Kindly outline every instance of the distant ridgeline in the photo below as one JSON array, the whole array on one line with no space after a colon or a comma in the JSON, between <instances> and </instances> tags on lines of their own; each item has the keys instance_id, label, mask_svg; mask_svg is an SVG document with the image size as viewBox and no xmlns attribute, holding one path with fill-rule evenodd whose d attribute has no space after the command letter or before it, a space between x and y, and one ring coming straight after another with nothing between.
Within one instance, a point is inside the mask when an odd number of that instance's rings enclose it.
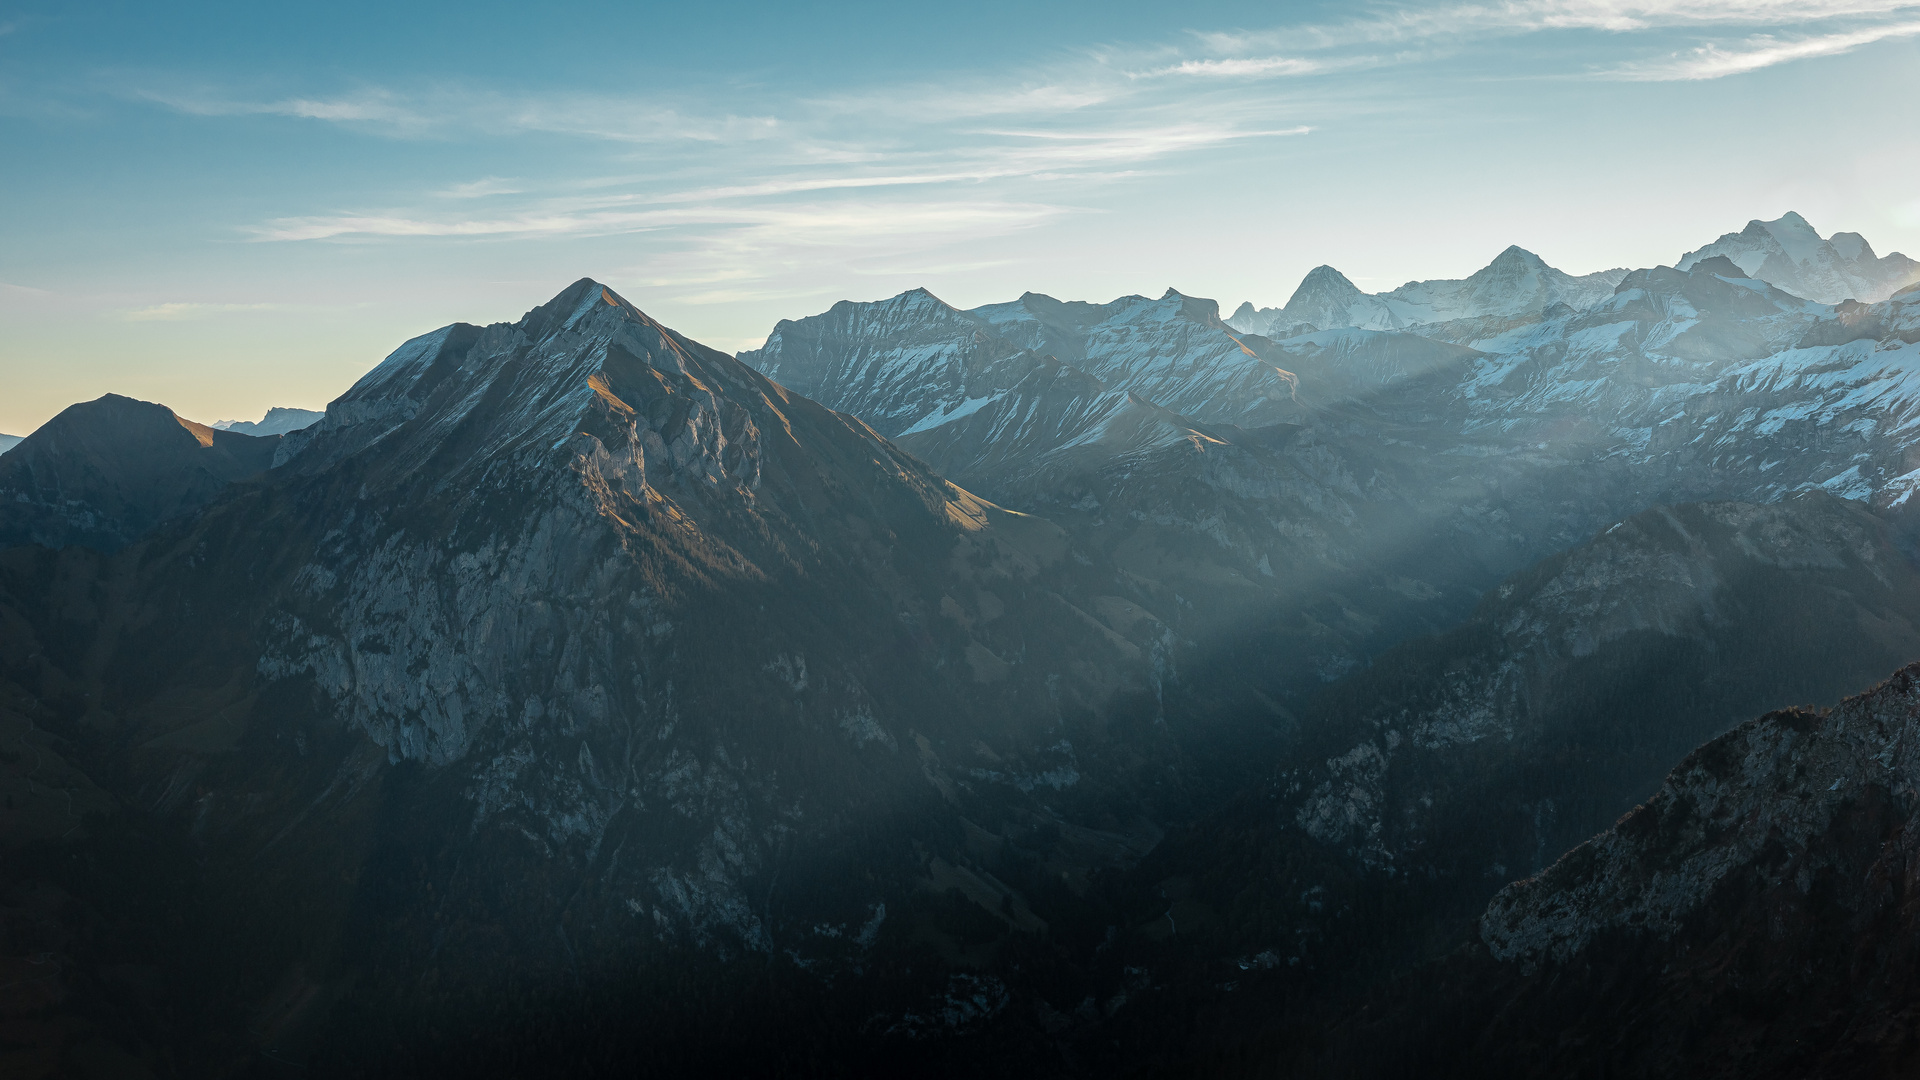
<instances>
[{"instance_id":1,"label":"distant ridgeline","mask_svg":"<svg viewBox=\"0 0 1920 1080\"><path fill-rule=\"evenodd\" d=\"M1914 1065L1904 1023L1910 674L1823 712L1920 657L1920 587L1910 495L1920 479L1920 265L1790 215L1728 234L1664 267L1569 276L1516 247L1473 276L1368 294L1320 266L1281 308L1220 308L1174 291L1095 304L1036 295L962 311L921 289L778 324L762 348L731 358L662 326L600 283L583 279L513 323L447 326L407 342L326 408L206 426L115 394L70 408L0 456L0 906L33 996L1 999L10 1047L58 1076L124 1060L185 1075L288 1069L327 1075L864 1074L1472 1075L1886 1072Z\"/></svg>"},{"instance_id":2,"label":"distant ridgeline","mask_svg":"<svg viewBox=\"0 0 1920 1080\"><path fill-rule=\"evenodd\" d=\"M321 419L324 414L316 411L294 408L272 407L260 421L219 421L212 425L215 429L232 431L242 434L260 436L283 435L309 426Z\"/></svg>"}]
</instances>

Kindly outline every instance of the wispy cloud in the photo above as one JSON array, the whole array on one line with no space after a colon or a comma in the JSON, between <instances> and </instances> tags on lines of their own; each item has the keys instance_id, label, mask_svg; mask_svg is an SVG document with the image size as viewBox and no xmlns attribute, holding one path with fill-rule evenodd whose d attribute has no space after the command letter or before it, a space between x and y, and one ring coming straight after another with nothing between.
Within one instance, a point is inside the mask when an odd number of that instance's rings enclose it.
<instances>
[{"instance_id":1,"label":"wispy cloud","mask_svg":"<svg viewBox=\"0 0 1920 1080\"><path fill-rule=\"evenodd\" d=\"M290 305L269 303L233 303L169 302L127 310L120 314L121 320L136 322L161 321L187 321L240 312L287 310Z\"/></svg>"},{"instance_id":2,"label":"wispy cloud","mask_svg":"<svg viewBox=\"0 0 1920 1080\"><path fill-rule=\"evenodd\" d=\"M1237 141L1306 135L1311 127L1243 128L1233 122L1189 122L1073 128L977 129L961 133L964 144L918 152L942 167L912 171L839 168L806 176L807 164L789 159L761 164L790 174L747 183L674 189L599 190L522 199L511 212L475 216L425 208L355 211L279 218L251 228L256 240L281 242L384 237L539 237L605 235L703 226L819 229L865 236L902 230L926 232L931 223L946 222L959 232L1018 227L1068 210L1047 203L991 197L911 197L893 201L791 201L795 197L842 195L933 187L964 188L1015 180L1054 182L1071 178L1098 180L1114 177L1113 165L1133 165ZM436 193L443 196L526 194L524 188L488 177ZM910 150L889 157L915 157Z\"/></svg>"},{"instance_id":3,"label":"wispy cloud","mask_svg":"<svg viewBox=\"0 0 1920 1080\"><path fill-rule=\"evenodd\" d=\"M1352 67L1372 59L1342 61L1286 56L1191 59L1146 73L1153 76L1182 75L1217 77L1247 77L1300 76L1320 74Z\"/></svg>"},{"instance_id":4,"label":"wispy cloud","mask_svg":"<svg viewBox=\"0 0 1920 1080\"><path fill-rule=\"evenodd\" d=\"M406 94L387 87L367 87L331 95L293 96L257 100L199 87L142 86L132 91L134 97L194 116L274 116L347 125L388 136L408 138L446 138L476 135L496 136L534 132L564 134L624 143L648 143L671 139L698 142L737 141L765 137L777 126L772 117L727 114L707 115L657 102L583 94L512 95L475 86L445 84Z\"/></svg>"},{"instance_id":5,"label":"wispy cloud","mask_svg":"<svg viewBox=\"0 0 1920 1080\"><path fill-rule=\"evenodd\" d=\"M1588 65L1587 77L1645 80L1699 80L1735 75L1791 61L1840 54L1880 40L1911 35L1918 0L1510 0L1498 3L1387 6L1345 20L1262 29L1195 33L1194 40L1205 55L1154 68L1149 74L1251 79L1325 74L1351 67L1415 64L1480 43L1553 32L1603 35L1594 49L1628 54L1646 47L1641 39L1684 33L1696 39L1687 49L1648 58L1629 57Z\"/></svg>"},{"instance_id":6,"label":"wispy cloud","mask_svg":"<svg viewBox=\"0 0 1920 1080\"><path fill-rule=\"evenodd\" d=\"M1632 2L1613 0L1511 0L1507 2L1388 6L1348 20L1247 31L1200 32L1194 36L1208 52L1231 56L1273 51L1291 45L1295 51L1314 51L1348 46L1525 34L1556 30L1583 30L1625 33L1658 29L1797 25L1844 18L1889 17L1920 9L1920 0L1663 0Z\"/></svg>"},{"instance_id":7,"label":"wispy cloud","mask_svg":"<svg viewBox=\"0 0 1920 1080\"><path fill-rule=\"evenodd\" d=\"M453 185L434 194L441 198L462 199L482 198L492 196L521 194L527 189L518 182L490 176L472 181Z\"/></svg>"},{"instance_id":8,"label":"wispy cloud","mask_svg":"<svg viewBox=\"0 0 1920 1080\"><path fill-rule=\"evenodd\" d=\"M1612 70L1614 77L1636 81L1671 81L1704 80L1746 73L1797 60L1842 54L1882 40L1920 35L1920 21L1875 26L1867 29L1788 39L1763 34L1745 39L1737 45L1706 44L1663 59L1626 64Z\"/></svg>"}]
</instances>

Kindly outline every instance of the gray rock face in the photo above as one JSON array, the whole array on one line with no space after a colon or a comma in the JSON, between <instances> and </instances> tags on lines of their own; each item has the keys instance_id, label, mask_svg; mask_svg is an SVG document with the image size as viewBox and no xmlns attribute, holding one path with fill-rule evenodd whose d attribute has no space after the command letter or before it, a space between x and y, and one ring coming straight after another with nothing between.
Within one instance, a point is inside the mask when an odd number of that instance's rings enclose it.
<instances>
[{"instance_id":1,"label":"gray rock face","mask_svg":"<svg viewBox=\"0 0 1920 1080\"><path fill-rule=\"evenodd\" d=\"M24 437L2 434L0 434L0 454L4 454L22 442Z\"/></svg>"},{"instance_id":2,"label":"gray rock face","mask_svg":"<svg viewBox=\"0 0 1920 1080\"><path fill-rule=\"evenodd\" d=\"M779 323L762 349L739 354L741 360L780 382L840 410L857 414L890 437L971 413L1018 384L1047 356L1073 367L1107 391L1130 393L1200 422L1251 425L1275 422L1293 416L1293 379L1262 358L1266 341L1242 341L1219 320L1215 302L1185 297L1171 290L1159 300L1128 296L1105 305L1065 303L1032 293L1015 302L960 312L919 289L875 304L842 303L823 315Z\"/></svg>"},{"instance_id":3,"label":"gray rock face","mask_svg":"<svg viewBox=\"0 0 1920 1080\"><path fill-rule=\"evenodd\" d=\"M1394 669L1400 692L1380 686L1350 713L1338 719L1366 737L1329 751L1326 765L1295 781L1303 791L1294 819L1307 834L1375 867L1476 858L1517 871L1538 867L1649 791L1669 761L1749 715L1797 701L1832 701L1920 652L1920 580L1886 522L1844 500L1815 491L1771 505L1713 503L1657 508L1609 527L1592 541L1544 561L1493 590L1470 622L1431 644L1386 655L1377 662ZM1525 764L1574 754L1584 759L1576 775ZM1450 835L1448 816L1478 814L1474 834ZM1846 637L1844 646L1806 640L1809 625Z\"/></svg>"},{"instance_id":4,"label":"gray rock face","mask_svg":"<svg viewBox=\"0 0 1920 1080\"><path fill-rule=\"evenodd\" d=\"M220 431L181 418L164 406L109 394L94 401L70 406L0 458L0 543L36 543L56 548L74 543L110 552L134 541L159 523L190 513L210 501L232 483L266 470L278 440Z\"/></svg>"}]
</instances>

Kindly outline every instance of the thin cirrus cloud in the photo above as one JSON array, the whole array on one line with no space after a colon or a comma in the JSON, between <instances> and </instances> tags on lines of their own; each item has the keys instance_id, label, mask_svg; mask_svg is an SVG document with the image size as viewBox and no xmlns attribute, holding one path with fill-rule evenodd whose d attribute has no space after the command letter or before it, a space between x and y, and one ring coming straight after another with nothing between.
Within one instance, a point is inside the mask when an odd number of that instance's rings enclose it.
<instances>
[{"instance_id":1,"label":"thin cirrus cloud","mask_svg":"<svg viewBox=\"0 0 1920 1080\"><path fill-rule=\"evenodd\" d=\"M779 226L804 229L812 222L869 236L904 227L925 232L931 224L944 223L956 232L1022 227L1039 218L1066 212L1064 207L1002 197L933 200L937 213L923 214L917 197L897 201L901 206L865 201L859 220L847 220L837 203L779 204L778 199L835 192L879 191L1019 181L1054 183L1072 178L1096 182L1118 176L1110 167L1130 165L1241 140L1305 135L1311 127L1242 128L1228 124L1175 123L1099 130L997 129L969 132L980 144L923 152L937 167L921 171L768 178L750 183L671 190L619 190L523 200L524 205L504 213L476 216L417 211L346 212L275 219L250 230L255 240L283 242L382 237L540 237L601 235L703 226ZM519 183L486 178L435 193L454 198L524 194ZM762 164L784 174L798 165L790 158Z\"/></svg>"},{"instance_id":2,"label":"thin cirrus cloud","mask_svg":"<svg viewBox=\"0 0 1920 1080\"><path fill-rule=\"evenodd\" d=\"M1316 59L1293 56L1269 56L1265 57L1239 57L1212 59L1191 59L1145 73L1151 76L1183 75L1221 77L1275 77L1317 75L1378 62L1374 57L1363 57L1344 60Z\"/></svg>"},{"instance_id":3,"label":"thin cirrus cloud","mask_svg":"<svg viewBox=\"0 0 1920 1080\"><path fill-rule=\"evenodd\" d=\"M272 303L237 303L169 302L127 310L120 313L121 320L132 322L166 322L194 320L242 312L280 311L289 309L291 305Z\"/></svg>"},{"instance_id":4,"label":"thin cirrus cloud","mask_svg":"<svg viewBox=\"0 0 1920 1080\"><path fill-rule=\"evenodd\" d=\"M433 138L535 132L581 136L609 142L650 143L659 141L718 142L766 137L777 126L771 117L695 113L655 102L579 94L518 96L466 86L441 85L410 94L378 86L334 95L293 96L255 101L197 88L140 87L130 92L135 98L198 117L273 116L341 124L397 138Z\"/></svg>"},{"instance_id":5,"label":"thin cirrus cloud","mask_svg":"<svg viewBox=\"0 0 1920 1080\"><path fill-rule=\"evenodd\" d=\"M522 194L526 189L519 182L498 177L489 176L473 181L454 185L434 193L437 197L455 199L470 199L504 195Z\"/></svg>"},{"instance_id":6,"label":"thin cirrus cloud","mask_svg":"<svg viewBox=\"0 0 1920 1080\"><path fill-rule=\"evenodd\" d=\"M767 228L824 240L910 233L974 232L980 229L1019 227L1066 211L1057 206L989 201L845 203L723 207L718 206L644 210L607 210L534 208L518 213L483 218L431 218L398 214L341 215L283 219L261 229L259 239L276 241L321 240L348 237L541 237L605 235L702 226Z\"/></svg>"},{"instance_id":7,"label":"thin cirrus cloud","mask_svg":"<svg viewBox=\"0 0 1920 1080\"><path fill-rule=\"evenodd\" d=\"M1587 30L1626 33L1659 29L1810 24L1841 18L1885 18L1920 9L1920 0L1666 0L1662 2L1618 2L1614 0L1513 0L1509 2L1386 7L1352 19L1261 30L1204 32L1193 35L1209 52L1238 55L1290 46L1299 49L1320 49L1449 38L1514 35L1556 30Z\"/></svg>"},{"instance_id":8,"label":"thin cirrus cloud","mask_svg":"<svg viewBox=\"0 0 1920 1080\"><path fill-rule=\"evenodd\" d=\"M1729 48L1712 42L1662 60L1622 65L1609 73L1617 78L1638 81L1697 81L1737 75L1796 60L1843 54L1882 40L1920 35L1920 21L1871 27L1867 29L1784 40L1770 35L1755 36Z\"/></svg>"},{"instance_id":9,"label":"thin cirrus cloud","mask_svg":"<svg viewBox=\"0 0 1920 1080\"><path fill-rule=\"evenodd\" d=\"M1652 81L1710 79L1740 74L1795 60L1839 54L1880 40L1912 35L1910 16L1920 11L1920 0L1586 0L1513 0L1509 2L1385 7L1351 19L1266 29L1194 33L1193 38L1209 57L1191 58L1153 70L1150 74L1254 79L1325 74L1345 67L1416 63L1433 55L1424 49L1466 46L1474 42L1559 31L1603 34L1602 48L1634 48L1636 39L1659 31L1714 35L1745 29L1749 34L1725 40L1710 38L1685 51L1652 59L1592 64L1587 76ZM1401 47L1394 55L1340 56L1357 48L1376 50L1384 44Z\"/></svg>"}]
</instances>

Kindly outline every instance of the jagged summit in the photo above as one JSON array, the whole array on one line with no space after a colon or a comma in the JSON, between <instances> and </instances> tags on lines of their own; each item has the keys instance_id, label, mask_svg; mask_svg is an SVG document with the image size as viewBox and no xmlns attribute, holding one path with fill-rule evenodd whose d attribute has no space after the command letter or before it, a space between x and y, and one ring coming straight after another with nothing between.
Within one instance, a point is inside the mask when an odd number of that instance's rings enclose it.
<instances>
[{"instance_id":1,"label":"jagged summit","mask_svg":"<svg viewBox=\"0 0 1920 1080\"><path fill-rule=\"evenodd\" d=\"M692 400L686 426L675 430L691 441L682 448L632 446L628 465L641 465L645 449L654 450L652 469L697 467L714 483L750 483L751 468L742 460L736 432L716 417L730 391L752 398L771 386L727 356L667 329L599 282L583 278L515 322L479 327L459 322L407 342L330 405L323 420L288 437L275 460L311 475L379 444L398 441L408 452L381 454L376 482L399 484L416 475L458 488L481 474L498 485L508 472L559 467L577 453L597 454L635 439L638 402L684 392Z\"/></svg>"},{"instance_id":2,"label":"jagged summit","mask_svg":"<svg viewBox=\"0 0 1920 1080\"><path fill-rule=\"evenodd\" d=\"M1051 358L1077 367L1105 388L1129 392L1205 423L1271 423L1290 413L1293 399L1291 377L1258 360L1257 348L1237 339L1220 319L1217 302L1168 289L1157 299L1129 294L1106 303L1066 302L1030 291L1013 301L960 311L945 307L916 312L902 302L912 294L870 304L838 304L818 316L779 323L763 348L740 353L738 358L783 385L862 418L888 438L941 421L1020 384Z\"/></svg>"},{"instance_id":3,"label":"jagged summit","mask_svg":"<svg viewBox=\"0 0 1920 1080\"><path fill-rule=\"evenodd\" d=\"M1733 261L1748 276L1762 280L1798 296L1828 305L1852 298L1867 303L1879 302L1920 279L1920 264L1898 252L1879 258L1864 238L1856 233L1838 233L1824 239L1805 218L1791 210L1773 221L1752 220L1738 233L1726 233L1712 243L1683 255L1674 265L1684 271L1703 259L1721 255Z\"/></svg>"},{"instance_id":4,"label":"jagged summit","mask_svg":"<svg viewBox=\"0 0 1920 1080\"><path fill-rule=\"evenodd\" d=\"M232 482L268 468L277 440L218 430L182 418L166 406L109 393L95 400L68 407L0 458L0 543L37 543L52 547L78 544L110 551L133 541L159 523L201 507Z\"/></svg>"}]
</instances>

